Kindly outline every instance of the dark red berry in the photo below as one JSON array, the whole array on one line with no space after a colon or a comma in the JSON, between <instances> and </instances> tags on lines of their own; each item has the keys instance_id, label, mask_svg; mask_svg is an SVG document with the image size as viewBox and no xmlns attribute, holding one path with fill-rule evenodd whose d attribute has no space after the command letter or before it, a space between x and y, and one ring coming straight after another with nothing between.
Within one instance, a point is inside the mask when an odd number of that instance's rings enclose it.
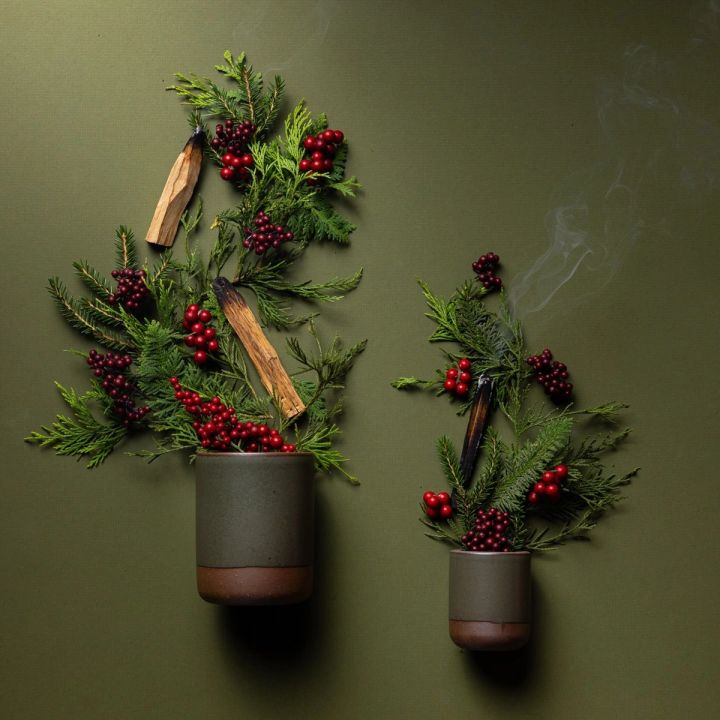
<instances>
[{"instance_id":1,"label":"dark red berry","mask_svg":"<svg viewBox=\"0 0 720 720\"><path fill-rule=\"evenodd\" d=\"M550 499L554 499L558 497L560 492L560 487L555 483L549 483L545 489L545 493Z\"/></svg>"}]
</instances>

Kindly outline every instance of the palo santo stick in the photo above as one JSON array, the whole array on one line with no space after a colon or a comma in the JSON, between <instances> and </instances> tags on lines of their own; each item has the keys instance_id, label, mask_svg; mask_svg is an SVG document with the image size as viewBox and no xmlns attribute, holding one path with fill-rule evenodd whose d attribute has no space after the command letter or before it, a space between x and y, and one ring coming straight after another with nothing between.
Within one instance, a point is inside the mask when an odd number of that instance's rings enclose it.
<instances>
[{"instance_id":1,"label":"palo santo stick","mask_svg":"<svg viewBox=\"0 0 720 720\"><path fill-rule=\"evenodd\" d=\"M492 401L493 383L487 375L480 375L475 397L471 407L470 414L460 461L461 478L464 487L469 487L475 467L483 438L489 419Z\"/></svg>"},{"instance_id":2,"label":"palo santo stick","mask_svg":"<svg viewBox=\"0 0 720 720\"><path fill-rule=\"evenodd\" d=\"M275 350L265 335L261 326L242 297L225 277L218 277L213 282L213 289L228 321L233 328L253 363L266 390L277 398L280 410L286 419L294 418L304 412L306 408L296 391Z\"/></svg>"},{"instance_id":3,"label":"palo santo stick","mask_svg":"<svg viewBox=\"0 0 720 720\"><path fill-rule=\"evenodd\" d=\"M146 237L147 242L166 247L172 246L176 235L180 219L191 197L198 179L202 160L204 137L204 133L201 128L197 128L174 163L171 169L159 200Z\"/></svg>"}]
</instances>

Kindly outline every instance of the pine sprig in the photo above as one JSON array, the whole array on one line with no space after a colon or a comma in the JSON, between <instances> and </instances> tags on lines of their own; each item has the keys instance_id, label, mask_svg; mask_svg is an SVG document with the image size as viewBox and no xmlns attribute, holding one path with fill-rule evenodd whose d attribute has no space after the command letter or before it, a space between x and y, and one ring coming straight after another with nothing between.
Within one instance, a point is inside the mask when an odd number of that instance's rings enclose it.
<instances>
[{"instance_id":1,"label":"pine sprig","mask_svg":"<svg viewBox=\"0 0 720 720\"><path fill-rule=\"evenodd\" d=\"M277 75L266 90L262 74L254 71L248 63L244 52L235 57L227 50L223 55L226 64L215 65L215 70L231 82L232 89L225 89L207 78L179 73L175 74L178 84L167 88L176 92L201 118L217 117L230 118L236 123L247 119L256 126L256 136L263 136L272 126L276 119L280 109L285 86L282 79Z\"/></svg>"},{"instance_id":2,"label":"pine sprig","mask_svg":"<svg viewBox=\"0 0 720 720\"><path fill-rule=\"evenodd\" d=\"M93 294L102 299L105 300L111 295L113 291L109 281L85 261L76 261L73 265L77 275Z\"/></svg>"},{"instance_id":3,"label":"pine sprig","mask_svg":"<svg viewBox=\"0 0 720 720\"><path fill-rule=\"evenodd\" d=\"M124 226L120 226L116 232L116 261L117 269L123 269L136 266L137 260L137 250L134 237L134 233L128 228Z\"/></svg>"},{"instance_id":4,"label":"pine sprig","mask_svg":"<svg viewBox=\"0 0 720 720\"><path fill-rule=\"evenodd\" d=\"M70 296L65 286L59 278L49 278L48 285L48 290L51 295L64 319L74 328L83 334L91 338L103 346L116 351L126 352L132 349L132 345L121 335L113 332L103 327L91 317L91 312L78 301Z\"/></svg>"},{"instance_id":5,"label":"pine sprig","mask_svg":"<svg viewBox=\"0 0 720 720\"><path fill-rule=\"evenodd\" d=\"M564 416L555 418L542 427L534 440L529 441L512 453L504 472L497 483L490 501L492 506L504 511L515 512L520 511L525 505L527 493L545 468L552 466L553 461L568 443L573 425L572 419Z\"/></svg>"}]
</instances>

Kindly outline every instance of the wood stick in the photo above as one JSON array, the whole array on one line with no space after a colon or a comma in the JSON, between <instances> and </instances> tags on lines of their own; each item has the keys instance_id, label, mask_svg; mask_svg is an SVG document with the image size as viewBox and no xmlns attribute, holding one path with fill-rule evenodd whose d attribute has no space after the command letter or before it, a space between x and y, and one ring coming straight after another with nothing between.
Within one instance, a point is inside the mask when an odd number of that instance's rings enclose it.
<instances>
[{"instance_id":1,"label":"wood stick","mask_svg":"<svg viewBox=\"0 0 720 720\"><path fill-rule=\"evenodd\" d=\"M228 321L235 331L257 371L263 385L267 391L276 397L281 412L286 419L292 419L305 411L305 406L295 389L274 348L265 335L262 328L243 298L225 277L218 277L213 282L213 289Z\"/></svg>"},{"instance_id":2,"label":"wood stick","mask_svg":"<svg viewBox=\"0 0 720 720\"><path fill-rule=\"evenodd\" d=\"M470 485L484 435L489 419L492 401L493 382L487 375L481 375L478 380L478 387L471 408L463 447L460 459L460 467L463 484L466 488Z\"/></svg>"},{"instance_id":3,"label":"wood stick","mask_svg":"<svg viewBox=\"0 0 720 720\"><path fill-rule=\"evenodd\" d=\"M171 169L157 205L149 228L146 237L146 242L166 247L173 245L181 217L192 195L199 176L202 160L204 140L205 136L202 128L197 128L174 163Z\"/></svg>"}]
</instances>

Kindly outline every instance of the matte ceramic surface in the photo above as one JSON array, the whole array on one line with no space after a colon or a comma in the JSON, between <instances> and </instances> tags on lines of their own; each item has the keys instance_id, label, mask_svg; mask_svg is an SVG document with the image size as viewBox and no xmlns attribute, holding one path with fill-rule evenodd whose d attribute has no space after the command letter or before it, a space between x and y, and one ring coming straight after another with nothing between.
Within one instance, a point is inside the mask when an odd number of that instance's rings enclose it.
<instances>
[{"instance_id":1,"label":"matte ceramic surface","mask_svg":"<svg viewBox=\"0 0 720 720\"><path fill-rule=\"evenodd\" d=\"M450 635L454 642L464 648L474 650L510 650L522 646L529 638L531 605L530 592L530 552L489 553L454 550L450 552L449 601Z\"/></svg>"},{"instance_id":2,"label":"matte ceramic surface","mask_svg":"<svg viewBox=\"0 0 720 720\"><path fill-rule=\"evenodd\" d=\"M508 651L518 649L527 643L530 633L530 623L513 623L475 622L450 619L449 624L450 637L456 645L465 649L476 651Z\"/></svg>"},{"instance_id":3,"label":"matte ceramic surface","mask_svg":"<svg viewBox=\"0 0 720 720\"><path fill-rule=\"evenodd\" d=\"M280 605L296 603L306 599L312 594L313 574L313 566L293 567L272 567L214 568L197 566L197 585L200 596L208 602L225 605Z\"/></svg>"},{"instance_id":4,"label":"matte ceramic surface","mask_svg":"<svg viewBox=\"0 0 720 720\"><path fill-rule=\"evenodd\" d=\"M225 604L273 604L295 602L309 596L311 590L314 537L314 468L312 456L305 453L273 453L261 454L239 453L201 453L196 459L196 544L199 594L208 601Z\"/></svg>"}]
</instances>

